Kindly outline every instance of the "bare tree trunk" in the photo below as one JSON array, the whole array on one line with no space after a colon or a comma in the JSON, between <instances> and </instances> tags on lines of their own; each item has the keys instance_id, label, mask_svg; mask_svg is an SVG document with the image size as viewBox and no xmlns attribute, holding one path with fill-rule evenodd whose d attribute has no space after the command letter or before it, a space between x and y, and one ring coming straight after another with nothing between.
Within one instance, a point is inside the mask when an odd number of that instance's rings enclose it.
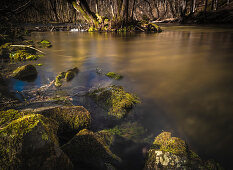
<instances>
[{"instance_id":1,"label":"bare tree trunk","mask_svg":"<svg viewBox=\"0 0 233 170\"><path fill-rule=\"evenodd\" d=\"M96 13L98 13L98 0L95 0L95 3Z\"/></svg>"},{"instance_id":2,"label":"bare tree trunk","mask_svg":"<svg viewBox=\"0 0 233 170\"><path fill-rule=\"evenodd\" d=\"M133 3L131 15L131 20L133 20L134 12L136 0L134 0Z\"/></svg>"},{"instance_id":3,"label":"bare tree trunk","mask_svg":"<svg viewBox=\"0 0 233 170\"><path fill-rule=\"evenodd\" d=\"M98 28L98 22L97 17L90 9L86 1L87 0L76 0L78 1L72 0L72 4L75 9L82 14L82 15L86 20L89 24L91 24L97 28Z\"/></svg>"},{"instance_id":4,"label":"bare tree trunk","mask_svg":"<svg viewBox=\"0 0 233 170\"><path fill-rule=\"evenodd\" d=\"M208 4L208 0L205 0L205 4L204 13L206 14Z\"/></svg>"},{"instance_id":5,"label":"bare tree trunk","mask_svg":"<svg viewBox=\"0 0 233 170\"><path fill-rule=\"evenodd\" d=\"M157 12L157 14L158 20L160 17L160 12L158 7L158 0L157 1L155 0L154 1L155 8Z\"/></svg>"}]
</instances>

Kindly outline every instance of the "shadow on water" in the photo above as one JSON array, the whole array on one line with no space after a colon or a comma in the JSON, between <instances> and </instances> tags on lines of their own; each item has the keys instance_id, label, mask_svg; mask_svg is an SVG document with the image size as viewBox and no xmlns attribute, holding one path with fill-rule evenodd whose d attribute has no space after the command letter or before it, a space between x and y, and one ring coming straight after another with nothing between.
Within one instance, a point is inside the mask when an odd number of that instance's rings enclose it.
<instances>
[{"instance_id":1,"label":"shadow on water","mask_svg":"<svg viewBox=\"0 0 233 170\"><path fill-rule=\"evenodd\" d=\"M127 119L140 122L143 126L151 135L150 141L163 130L166 131L172 131L174 136L180 137L184 139L190 144L192 149L205 158L213 158L220 162L227 168L231 166L232 155L233 129L233 97L233 76L233 33L232 29L223 28L203 27L172 26L168 27L163 27L165 31L159 34L116 34L106 33L98 34L62 32L50 33L33 33L31 38L34 40L49 39L54 46L50 49L45 51L47 55L39 59L39 62L45 64L40 68L38 77L34 83L11 82L13 89L18 91L43 85L46 82L55 78L56 74L74 67L79 67L80 72L76 78L71 82L64 86L73 93L71 89L83 89L87 90L94 87L105 86L112 84L118 84L124 87L128 91L135 93L142 99L142 104L137 106ZM96 67L100 68L105 72L114 71L119 73L125 77L121 81L114 81L102 76L96 74Z\"/></svg>"}]
</instances>

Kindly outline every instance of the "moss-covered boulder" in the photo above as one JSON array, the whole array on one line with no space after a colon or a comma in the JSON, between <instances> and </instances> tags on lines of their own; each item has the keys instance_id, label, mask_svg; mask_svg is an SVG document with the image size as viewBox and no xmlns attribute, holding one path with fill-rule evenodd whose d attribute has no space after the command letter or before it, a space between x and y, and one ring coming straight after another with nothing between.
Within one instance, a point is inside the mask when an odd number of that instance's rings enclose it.
<instances>
[{"instance_id":1,"label":"moss-covered boulder","mask_svg":"<svg viewBox=\"0 0 233 170\"><path fill-rule=\"evenodd\" d=\"M66 72L62 72L57 75L55 80L54 85L57 87L61 87L63 83L64 78L67 82L72 80L79 71L79 70L76 66L75 68L67 70Z\"/></svg>"},{"instance_id":2,"label":"moss-covered boulder","mask_svg":"<svg viewBox=\"0 0 233 170\"><path fill-rule=\"evenodd\" d=\"M35 67L36 66L34 66L30 64L29 64L27 65L26 65L19 67L15 70L13 72L12 77L20 80L28 80L35 79L37 75L37 71Z\"/></svg>"},{"instance_id":3,"label":"moss-covered boulder","mask_svg":"<svg viewBox=\"0 0 233 170\"><path fill-rule=\"evenodd\" d=\"M62 144L66 142L70 139L80 130L85 128L89 128L91 122L91 118L90 114L84 107L80 106L65 106L61 107L56 107L44 110L40 112L37 113L39 113L46 117L50 118L57 121L58 123L58 135L60 139L60 143Z\"/></svg>"},{"instance_id":4,"label":"moss-covered boulder","mask_svg":"<svg viewBox=\"0 0 233 170\"><path fill-rule=\"evenodd\" d=\"M68 70L65 75L65 80L67 81L71 81L79 71L79 70L76 66L75 68Z\"/></svg>"},{"instance_id":5,"label":"moss-covered boulder","mask_svg":"<svg viewBox=\"0 0 233 170\"><path fill-rule=\"evenodd\" d=\"M120 158L111 152L107 143L103 136L103 133L102 135L97 133L92 132L86 129L83 130L76 134L76 136L63 146L62 145L62 150L69 156L73 163L76 169L80 168L81 170L82 168L89 169L94 169L103 170L108 169L113 166L118 164L120 162Z\"/></svg>"},{"instance_id":6,"label":"moss-covered boulder","mask_svg":"<svg viewBox=\"0 0 233 170\"><path fill-rule=\"evenodd\" d=\"M38 42L40 48L48 48L52 47L52 45L50 41L46 40L42 40Z\"/></svg>"},{"instance_id":7,"label":"moss-covered boulder","mask_svg":"<svg viewBox=\"0 0 233 170\"><path fill-rule=\"evenodd\" d=\"M176 137L172 137L170 132L163 132L157 136L154 141L152 146L148 152L147 158L144 170L168 169L208 169L205 164L196 153L189 149L189 146L181 139Z\"/></svg>"},{"instance_id":8,"label":"moss-covered boulder","mask_svg":"<svg viewBox=\"0 0 233 170\"><path fill-rule=\"evenodd\" d=\"M113 86L115 85L104 88L100 88L95 90L89 94L96 102L102 106L107 110L109 115L115 116L117 118L123 118L136 103L140 103L139 98L135 95L127 92L120 86Z\"/></svg>"},{"instance_id":9,"label":"moss-covered boulder","mask_svg":"<svg viewBox=\"0 0 233 170\"><path fill-rule=\"evenodd\" d=\"M20 61L33 60L37 60L40 56L41 55L36 55L35 52L34 52L29 49L30 50L26 49L28 50L21 48L23 49L19 49L15 51L12 51L9 56L12 62L13 61Z\"/></svg>"},{"instance_id":10,"label":"moss-covered boulder","mask_svg":"<svg viewBox=\"0 0 233 170\"><path fill-rule=\"evenodd\" d=\"M0 116L0 169L33 169L37 170L41 169L45 170L50 169L72 169L73 166L69 159L66 155L58 146L58 141L56 135L58 126L56 121L47 118L39 114L35 114L19 112L15 110L9 110L7 111L0 111Z\"/></svg>"},{"instance_id":11,"label":"moss-covered boulder","mask_svg":"<svg viewBox=\"0 0 233 170\"><path fill-rule=\"evenodd\" d=\"M119 74L114 72L109 72L105 74L106 76L113 79L118 80L123 78L124 77Z\"/></svg>"}]
</instances>

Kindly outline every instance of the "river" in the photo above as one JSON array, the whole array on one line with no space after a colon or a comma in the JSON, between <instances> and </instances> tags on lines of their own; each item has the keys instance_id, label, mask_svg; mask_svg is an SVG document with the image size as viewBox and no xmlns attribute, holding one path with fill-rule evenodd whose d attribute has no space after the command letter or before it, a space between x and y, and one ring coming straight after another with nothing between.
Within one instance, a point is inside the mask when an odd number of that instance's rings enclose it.
<instances>
[{"instance_id":1,"label":"river","mask_svg":"<svg viewBox=\"0 0 233 170\"><path fill-rule=\"evenodd\" d=\"M133 113L131 113L130 118L142 125L149 135L151 142L156 135L163 131L170 131L175 136L183 138L191 147L196 152L202 157L206 159L214 159L218 161L229 170L231 165L233 146L233 53L233 29L228 28L200 26L189 26L169 25L162 27L164 31L158 34L112 33L57 32L33 33L30 38L34 40L49 39L52 43L53 47L49 49L45 49L46 55L37 61L45 65L39 68L39 75L35 82L23 82L15 80L11 82L12 89L20 91L41 86L54 79L58 73L77 66L80 70L78 76L69 84L65 87L80 87L89 88L114 84L122 85L125 89L138 95L141 99L142 103L136 106ZM102 69L103 72L114 71L124 76L123 80L113 81L103 76L96 74L96 68Z\"/></svg>"}]
</instances>

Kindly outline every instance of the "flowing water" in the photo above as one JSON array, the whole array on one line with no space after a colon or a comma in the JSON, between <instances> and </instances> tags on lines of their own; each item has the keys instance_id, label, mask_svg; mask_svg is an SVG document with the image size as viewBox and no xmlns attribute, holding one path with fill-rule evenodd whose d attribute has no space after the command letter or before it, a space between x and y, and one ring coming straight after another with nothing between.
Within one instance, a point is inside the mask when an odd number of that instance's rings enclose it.
<instances>
[{"instance_id":1,"label":"flowing water","mask_svg":"<svg viewBox=\"0 0 233 170\"><path fill-rule=\"evenodd\" d=\"M233 53L233 29L227 28L206 27L194 26L173 26L163 26L164 32L157 34L146 34L142 33L138 34L92 33L70 32L55 32L33 33L31 39L36 40L47 39L52 42L53 47L49 49L45 49L46 55L36 62L45 64L39 68L39 76L35 81L30 83L14 80L11 83L12 89L20 91L41 86L54 79L58 73L77 66L80 70L78 76L70 83L66 85L67 89L89 89L93 87L105 86L111 84L117 84L122 85L125 89L138 95L143 102L137 106L130 118L142 125L147 130L147 134L151 134L151 140L162 131L168 131L172 132L174 136L180 137L186 140L193 150L206 159L214 159L222 163L225 167L230 169L231 165L233 146ZM96 74L97 66L104 72L114 71L124 76L123 80L113 81L104 76Z\"/></svg>"}]
</instances>

